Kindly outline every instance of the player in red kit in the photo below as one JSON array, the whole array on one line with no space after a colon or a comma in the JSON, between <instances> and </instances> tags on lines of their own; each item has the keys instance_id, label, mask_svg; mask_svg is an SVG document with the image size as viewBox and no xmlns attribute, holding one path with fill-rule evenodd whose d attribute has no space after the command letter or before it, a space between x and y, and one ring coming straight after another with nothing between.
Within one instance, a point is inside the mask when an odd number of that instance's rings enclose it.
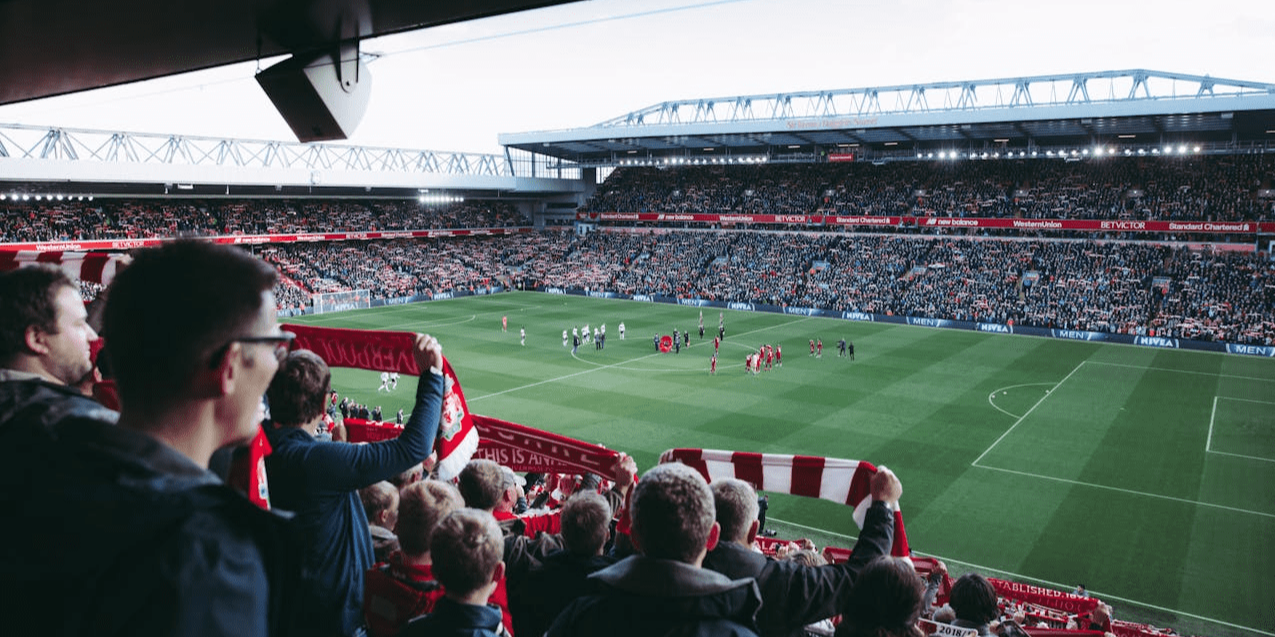
<instances>
[{"instance_id":1,"label":"player in red kit","mask_svg":"<svg viewBox=\"0 0 1275 637\"><path fill-rule=\"evenodd\" d=\"M782 349L780 345L776 345L775 348L776 360L776 364L778 367L782 367Z\"/></svg>"},{"instance_id":2,"label":"player in red kit","mask_svg":"<svg viewBox=\"0 0 1275 637\"><path fill-rule=\"evenodd\" d=\"M766 369L771 370L773 365L774 357L774 351L772 347L768 345L766 347Z\"/></svg>"},{"instance_id":3,"label":"player in red kit","mask_svg":"<svg viewBox=\"0 0 1275 637\"><path fill-rule=\"evenodd\" d=\"M810 351L810 355L813 356L815 353L815 342L812 338L809 342Z\"/></svg>"},{"instance_id":4,"label":"player in red kit","mask_svg":"<svg viewBox=\"0 0 1275 637\"><path fill-rule=\"evenodd\" d=\"M715 375L717 363L717 356L716 351L711 358L710 367L710 375Z\"/></svg>"},{"instance_id":5,"label":"player in red kit","mask_svg":"<svg viewBox=\"0 0 1275 637\"><path fill-rule=\"evenodd\" d=\"M817 351L816 358L822 358L822 352L823 346L821 338L817 342Z\"/></svg>"},{"instance_id":6,"label":"player in red kit","mask_svg":"<svg viewBox=\"0 0 1275 637\"><path fill-rule=\"evenodd\" d=\"M507 316L502 316L502 332L507 332Z\"/></svg>"}]
</instances>

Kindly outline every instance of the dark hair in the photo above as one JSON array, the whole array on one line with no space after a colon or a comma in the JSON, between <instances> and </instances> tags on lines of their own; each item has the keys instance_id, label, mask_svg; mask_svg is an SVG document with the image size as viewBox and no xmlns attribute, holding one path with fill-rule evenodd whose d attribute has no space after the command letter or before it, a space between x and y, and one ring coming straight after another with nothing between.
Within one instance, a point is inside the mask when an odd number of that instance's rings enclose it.
<instances>
[{"instance_id":1,"label":"dark hair","mask_svg":"<svg viewBox=\"0 0 1275 637\"><path fill-rule=\"evenodd\" d=\"M173 400L190 381L199 366L216 362L215 355L233 338L244 335L262 311L263 294L271 292L278 275L268 264L237 248L190 240L180 240L138 252L133 262L114 278L104 314L103 334L110 343L108 353L115 373L121 401L127 409L128 402L161 403ZM164 308L179 311L182 317L177 320Z\"/></svg>"},{"instance_id":2,"label":"dark hair","mask_svg":"<svg viewBox=\"0 0 1275 637\"><path fill-rule=\"evenodd\" d=\"M604 546L609 536L612 513L610 505L605 498L595 492L583 491L574 494L568 499L561 512L561 530L563 542L570 553L581 556L594 556Z\"/></svg>"},{"instance_id":3,"label":"dark hair","mask_svg":"<svg viewBox=\"0 0 1275 637\"><path fill-rule=\"evenodd\" d=\"M995 589L987 579L975 573L966 573L956 580L950 592L949 602L959 619L985 625L999 616L999 612L997 596Z\"/></svg>"},{"instance_id":4,"label":"dark hair","mask_svg":"<svg viewBox=\"0 0 1275 637\"><path fill-rule=\"evenodd\" d=\"M715 521L715 507L712 493L703 477L693 469L679 463L660 464L647 472L634 488L631 499L632 533L639 543L642 553L649 557L691 563L705 550L708 536Z\"/></svg>"},{"instance_id":5,"label":"dark hair","mask_svg":"<svg viewBox=\"0 0 1275 637\"><path fill-rule=\"evenodd\" d=\"M11 361L17 355L26 351L25 333L29 327L34 326L47 333L52 333L56 330L58 321L56 299L61 287L69 287L79 292L76 284L60 269L46 265L37 265L32 267L26 267L0 274L0 363Z\"/></svg>"},{"instance_id":6,"label":"dark hair","mask_svg":"<svg viewBox=\"0 0 1275 637\"><path fill-rule=\"evenodd\" d=\"M309 423L324 412L332 373L327 365L318 355L308 350L296 350L289 353L279 367L266 392L269 403L271 418L275 423L286 426L299 426Z\"/></svg>"},{"instance_id":7,"label":"dark hair","mask_svg":"<svg viewBox=\"0 0 1275 637\"><path fill-rule=\"evenodd\" d=\"M435 529L430 544L433 574L448 592L454 595L465 595L478 590L492 581L493 569L502 559L504 542L500 530L491 514L477 509L467 508L453 511L440 521Z\"/></svg>"},{"instance_id":8,"label":"dark hair","mask_svg":"<svg viewBox=\"0 0 1275 637\"><path fill-rule=\"evenodd\" d=\"M483 459L476 459L470 461L461 471L458 477L457 486L468 507L486 510L491 510L499 503L505 492L503 469L500 465L492 461Z\"/></svg>"},{"instance_id":9,"label":"dark hair","mask_svg":"<svg viewBox=\"0 0 1275 637\"><path fill-rule=\"evenodd\" d=\"M920 634L916 626L921 613L924 594L924 585L911 564L901 559L884 556L875 559L862 570L854 584L849 600L842 613L844 620L835 633L839 637L916 637Z\"/></svg>"}]
</instances>

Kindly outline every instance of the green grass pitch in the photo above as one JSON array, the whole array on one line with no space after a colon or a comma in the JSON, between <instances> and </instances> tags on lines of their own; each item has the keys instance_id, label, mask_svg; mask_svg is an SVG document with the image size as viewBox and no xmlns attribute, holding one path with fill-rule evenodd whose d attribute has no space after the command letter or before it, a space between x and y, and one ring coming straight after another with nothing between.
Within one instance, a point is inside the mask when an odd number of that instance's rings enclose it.
<instances>
[{"instance_id":1,"label":"green grass pitch","mask_svg":"<svg viewBox=\"0 0 1275 637\"><path fill-rule=\"evenodd\" d=\"M704 308L705 340L695 334L700 308L531 293L513 293L292 319L298 322L337 327L422 331L438 336L463 385L471 410L628 451L646 469L669 447L695 447L863 459L893 468L904 483L903 508L912 549L991 573L1068 586L1081 582L1116 606L1118 616L1209 634L1275 634L1275 360L761 313L725 311L726 335L715 377L707 372L720 310ZM770 515L786 533L849 546L856 529L848 507L802 498L772 496ZM406 378L395 394L378 393L375 373L336 369L332 385L343 395L384 408L387 417L409 405L414 383ZM752 378L743 371L744 356L765 342L782 346L784 366ZM583 345L575 356L562 343L562 330L606 324L606 350ZM656 354L652 336L691 329L691 345L679 354ZM840 337L854 340L858 360L838 358L835 344ZM808 356L810 338L823 338L823 358ZM519 328L527 329L527 345L519 345Z\"/></svg>"}]
</instances>

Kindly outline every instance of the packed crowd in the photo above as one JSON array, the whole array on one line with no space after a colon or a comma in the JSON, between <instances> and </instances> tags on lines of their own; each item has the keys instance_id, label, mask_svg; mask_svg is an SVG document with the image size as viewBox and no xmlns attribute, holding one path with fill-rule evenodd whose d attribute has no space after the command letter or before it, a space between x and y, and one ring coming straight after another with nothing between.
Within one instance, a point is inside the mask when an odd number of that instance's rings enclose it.
<instances>
[{"instance_id":1,"label":"packed crowd","mask_svg":"<svg viewBox=\"0 0 1275 637\"><path fill-rule=\"evenodd\" d=\"M112 282L100 315L88 316L77 285L56 267L29 267L0 274L0 427L6 438L0 457L10 508L20 516L0 545L0 575L7 604L47 612L14 614L7 622L14 634L380 637L452 637L632 635L922 637L918 623L924 615L985 636L1016 637L1035 608L1003 608L992 583L973 573L950 583L940 562L922 577L895 540L902 481L884 466L870 473L857 542L845 562L821 563L807 549L776 560L760 552L765 520L755 486L730 476L712 479L679 461L660 464L642 474L632 457L616 454L608 475L555 475L542 485L490 460L469 460L454 476L438 476L436 440L451 436L442 414L455 415L440 342L422 333L395 348L420 370L411 413L397 437L372 444L342 443L329 365L313 351L290 348L294 335L280 331L271 294L280 276L273 266L235 247L178 240L140 253ZM1070 618L1067 626L1098 637L1112 630L1109 607L1095 605L1088 615ZM156 290L192 317L189 321L152 320ZM49 525L69 510L90 523ZM107 349L94 352L99 329Z\"/></svg>"},{"instance_id":2,"label":"packed crowd","mask_svg":"<svg viewBox=\"0 0 1275 637\"><path fill-rule=\"evenodd\" d=\"M261 256L281 271L280 293L275 296L293 301L308 298L310 294L365 289L369 290L372 299L398 298L458 291L472 292L483 286L518 286L527 278L522 266L530 262L548 265L554 263L553 250L563 250L556 233L530 233L520 235L479 238L285 244L261 248ZM281 308L296 307L280 302Z\"/></svg>"},{"instance_id":3,"label":"packed crowd","mask_svg":"<svg viewBox=\"0 0 1275 637\"><path fill-rule=\"evenodd\" d=\"M1263 253L1192 249L1147 243L935 238L905 236L736 232L595 232L583 237L563 232L542 232L506 237L275 246L262 254L305 291L287 290L278 296L296 301L307 293L367 288L375 299L473 289L498 281L525 288L551 287L756 303L1018 325L1259 344L1275 344L1275 266Z\"/></svg>"},{"instance_id":4,"label":"packed crowd","mask_svg":"<svg viewBox=\"0 0 1275 637\"><path fill-rule=\"evenodd\" d=\"M93 201L37 202L0 201L0 243L158 238L181 236L246 235L309 232L365 232L369 231L512 227L531 225L510 203L474 201L437 206L397 200L186 200L164 199L140 200L111 200L99 198Z\"/></svg>"},{"instance_id":5,"label":"packed crowd","mask_svg":"<svg viewBox=\"0 0 1275 637\"><path fill-rule=\"evenodd\" d=\"M1275 219L1275 200L1258 196L1275 181L1275 162L1263 155L1188 157L1110 157L1071 162L1051 159L939 162L785 164L745 166L631 167L617 168L583 209L590 212L740 213L911 216L1230 221Z\"/></svg>"}]
</instances>

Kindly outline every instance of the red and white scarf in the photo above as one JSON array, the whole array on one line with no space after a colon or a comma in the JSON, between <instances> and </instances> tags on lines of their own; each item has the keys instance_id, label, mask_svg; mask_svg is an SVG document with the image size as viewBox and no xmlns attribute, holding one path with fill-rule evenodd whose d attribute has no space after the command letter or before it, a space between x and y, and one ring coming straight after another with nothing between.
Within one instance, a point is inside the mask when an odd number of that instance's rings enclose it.
<instances>
[{"instance_id":1,"label":"red and white scarf","mask_svg":"<svg viewBox=\"0 0 1275 637\"><path fill-rule=\"evenodd\" d=\"M680 462L694 468L711 483L714 479L735 478L749 483L759 490L823 499L854 507L854 520L862 529L867 510L871 504L870 481L877 468L869 462L819 457L696 449L672 449L661 454L660 463ZM895 511L895 538L891 554L900 557L908 557L910 553L900 511Z\"/></svg>"},{"instance_id":2,"label":"red and white scarf","mask_svg":"<svg viewBox=\"0 0 1275 637\"><path fill-rule=\"evenodd\" d=\"M417 375L421 372L412 353L415 346L415 333L409 332L375 331L289 324L281 326L283 330L297 334L292 348L312 350L331 367L341 367L400 373L406 375ZM478 448L479 435L467 406L460 383L450 363L444 358L445 391L438 434L434 448L438 456L437 471L441 479L449 480L460 472Z\"/></svg>"}]
</instances>

